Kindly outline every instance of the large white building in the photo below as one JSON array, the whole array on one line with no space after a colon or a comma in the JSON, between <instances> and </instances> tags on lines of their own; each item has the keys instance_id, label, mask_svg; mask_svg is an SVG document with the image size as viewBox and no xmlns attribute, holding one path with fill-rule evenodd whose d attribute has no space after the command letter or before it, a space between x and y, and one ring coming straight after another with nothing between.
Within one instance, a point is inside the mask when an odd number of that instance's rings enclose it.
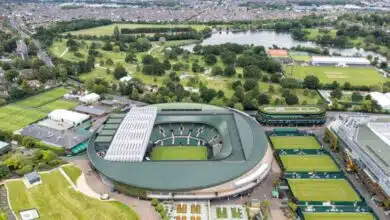
<instances>
[{"instance_id":1,"label":"large white building","mask_svg":"<svg viewBox=\"0 0 390 220\"><path fill-rule=\"evenodd\" d=\"M360 66L365 66L370 65L370 61L365 58L355 57L349 57L329 56L313 56L312 59L312 65L332 65L345 66L349 65Z\"/></svg>"},{"instance_id":2,"label":"large white building","mask_svg":"<svg viewBox=\"0 0 390 220\"><path fill-rule=\"evenodd\" d=\"M79 113L62 109L58 109L53 111L47 116L51 119L55 121L64 122L72 125L75 126L79 125L84 122L88 120L91 117L88 115Z\"/></svg>"},{"instance_id":3,"label":"large white building","mask_svg":"<svg viewBox=\"0 0 390 220\"><path fill-rule=\"evenodd\" d=\"M369 94L373 100L376 100L379 105L383 107L382 108L386 110L390 110L390 93L385 94L378 92L371 92Z\"/></svg>"}]
</instances>

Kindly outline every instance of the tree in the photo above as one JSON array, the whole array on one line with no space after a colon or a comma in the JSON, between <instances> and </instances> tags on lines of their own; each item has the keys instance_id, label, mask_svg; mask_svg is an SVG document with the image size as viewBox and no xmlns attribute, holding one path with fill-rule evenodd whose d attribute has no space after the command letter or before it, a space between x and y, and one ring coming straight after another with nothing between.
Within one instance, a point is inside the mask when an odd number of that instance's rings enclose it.
<instances>
[{"instance_id":1,"label":"tree","mask_svg":"<svg viewBox=\"0 0 390 220\"><path fill-rule=\"evenodd\" d=\"M107 58L106 63L106 65L110 65L110 66L114 64L113 60L111 58Z\"/></svg>"},{"instance_id":2,"label":"tree","mask_svg":"<svg viewBox=\"0 0 390 220\"><path fill-rule=\"evenodd\" d=\"M170 70L171 68L171 64L169 60L167 59L166 58L163 62L164 68L166 70Z\"/></svg>"},{"instance_id":3,"label":"tree","mask_svg":"<svg viewBox=\"0 0 390 220\"><path fill-rule=\"evenodd\" d=\"M233 65L235 62L236 58L236 54L230 51L226 51L220 54L222 62L226 65Z\"/></svg>"},{"instance_id":4,"label":"tree","mask_svg":"<svg viewBox=\"0 0 390 220\"><path fill-rule=\"evenodd\" d=\"M285 95L285 100L286 104L291 105L295 105L299 103L299 99L298 98L295 94L289 93L286 97Z\"/></svg>"},{"instance_id":5,"label":"tree","mask_svg":"<svg viewBox=\"0 0 390 220\"><path fill-rule=\"evenodd\" d=\"M296 79L289 77L285 77L287 78L282 78L280 81L281 86L284 88L288 88L293 89L298 87L298 83Z\"/></svg>"},{"instance_id":6,"label":"tree","mask_svg":"<svg viewBox=\"0 0 390 220\"><path fill-rule=\"evenodd\" d=\"M113 51L116 53L120 52L120 47L118 46L113 46Z\"/></svg>"},{"instance_id":7,"label":"tree","mask_svg":"<svg viewBox=\"0 0 390 220\"><path fill-rule=\"evenodd\" d=\"M256 67L258 66L252 65L248 65L250 66L245 66L243 70L243 74L244 78L253 78L260 79L262 77L262 73L260 69L260 68Z\"/></svg>"},{"instance_id":8,"label":"tree","mask_svg":"<svg viewBox=\"0 0 390 220\"><path fill-rule=\"evenodd\" d=\"M113 49L113 47L110 41L106 41L102 48L103 50L108 51L112 51Z\"/></svg>"},{"instance_id":9,"label":"tree","mask_svg":"<svg viewBox=\"0 0 390 220\"><path fill-rule=\"evenodd\" d=\"M152 206L155 206L153 207L157 206L157 205L159 202L159 200L155 198L152 198L151 202Z\"/></svg>"},{"instance_id":10,"label":"tree","mask_svg":"<svg viewBox=\"0 0 390 220\"><path fill-rule=\"evenodd\" d=\"M268 88L268 93L274 93L275 91L275 89L273 85L271 84Z\"/></svg>"},{"instance_id":11,"label":"tree","mask_svg":"<svg viewBox=\"0 0 390 220\"><path fill-rule=\"evenodd\" d=\"M244 109L243 105L239 102L238 102L234 104L234 109L236 109L241 111L245 110Z\"/></svg>"},{"instance_id":12,"label":"tree","mask_svg":"<svg viewBox=\"0 0 390 220\"><path fill-rule=\"evenodd\" d=\"M217 61L217 57L216 56L212 54L209 54L205 56L205 60L206 64L210 65L214 65Z\"/></svg>"},{"instance_id":13,"label":"tree","mask_svg":"<svg viewBox=\"0 0 390 220\"><path fill-rule=\"evenodd\" d=\"M309 89L305 88L303 92L304 97L305 96L308 96L310 92Z\"/></svg>"},{"instance_id":14,"label":"tree","mask_svg":"<svg viewBox=\"0 0 390 220\"><path fill-rule=\"evenodd\" d=\"M254 80L245 80L243 87L246 90L244 91L248 91L256 88L258 89L258 83Z\"/></svg>"},{"instance_id":15,"label":"tree","mask_svg":"<svg viewBox=\"0 0 390 220\"><path fill-rule=\"evenodd\" d=\"M155 60L153 56L148 54L149 55L145 55L142 60L142 62L144 65L151 64L155 61Z\"/></svg>"},{"instance_id":16,"label":"tree","mask_svg":"<svg viewBox=\"0 0 390 220\"><path fill-rule=\"evenodd\" d=\"M261 93L258 98L258 104L261 105L266 105L270 103L270 100L268 95L264 93Z\"/></svg>"},{"instance_id":17,"label":"tree","mask_svg":"<svg viewBox=\"0 0 390 220\"><path fill-rule=\"evenodd\" d=\"M120 39L120 32L118 26L115 26L114 30L114 34L113 35L115 39L115 40L119 41Z\"/></svg>"},{"instance_id":18,"label":"tree","mask_svg":"<svg viewBox=\"0 0 390 220\"><path fill-rule=\"evenodd\" d=\"M351 97L353 102L361 102L363 100L363 96L358 92L355 91L353 92Z\"/></svg>"},{"instance_id":19,"label":"tree","mask_svg":"<svg viewBox=\"0 0 390 220\"><path fill-rule=\"evenodd\" d=\"M6 80L9 82L13 82L16 78L17 77L19 76L19 72L17 70L13 69L11 70L6 71L5 76Z\"/></svg>"},{"instance_id":20,"label":"tree","mask_svg":"<svg viewBox=\"0 0 390 220\"><path fill-rule=\"evenodd\" d=\"M115 68L114 71L114 77L119 80L121 78L127 76L127 72L125 68L120 64L118 63Z\"/></svg>"},{"instance_id":21,"label":"tree","mask_svg":"<svg viewBox=\"0 0 390 220\"><path fill-rule=\"evenodd\" d=\"M192 64L192 71L195 72L203 72L204 71L204 67L200 65L196 62L195 62L193 63Z\"/></svg>"},{"instance_id":22,"label":"tree","mask_svg":"<svg viewBox=\"0 0 390 220\"><path fill-rule=\"evenodd\" d=\"M343 88L346 90L350 90L352 87L351 83L347 81L343 84Z\"/></svg>"},{"instance_id":23,"label":"tree","mask_svg":"<svg viewBox=\"0 0 390 220\"><path fill-rule=\"evenodd\" d=\"M4 165L6 164L0 163L0 180L3 179L7 178L11 176L11 173L8 167L9 166Z\"/></svg>"},{"instance_id":24,"label":"tree","mask_svg":"<svg viewBox=\"0 0 390 220\"><path fill-rule=\"evenodd\" d=\"M382 61L380 64L380 68L385 69L389 68L388 67L388 63L386 61Z\"/></svg>"},{"instance_id":25,"label":"tree","mask_svg":"<svg viewBox=\"0 0 390 220\"><path fill-rule=\"evenodd\" d=\"M221 67L219 66L213 66L211 72L211 74L215 76L219 75L223 75L223 71Z\"/></svg>"},{"instance_id":26,"label":"tree","mask_svg":"<svg viewBox=\"0 0 390 220\"><path fill-rule=\"evenodd\" d=\"M330 94L333 99L340 99L342 96L343 95L341 89L339 88L337 88L333 90Z\"/></svg>"},{"instance_id":27,"label":"tree","mask_svg":"<svg viewBox=\"0 0 390 220\"><path fill-rule=\"evenodd\" d=\"M60 64L58 67L58 75L60 79L62 82L66 82L66 81L68 77L68 73L66 68L64 64Z\"/></svg>"},{"instance_id":28,"label":"tree","mask_svg":"<svg viewBox=\"0 0 390 220\"><path fill-rule=\"evenodd\" d=\"M45 66L41 66L39 69L38 74L37 76L39 81L44 82L49 79L52 78L52 72L50 68L51 67Z\"/></svg>"},{"instance_id":29,"label":"tree","mask_svg":"<svg viewBox=\"0 0 390 220\"><path fill-rule=\"evenodd\" d=\"M307 75L304 79L304 83L303 81L304 87L311 89L318 89L320 85L320 82L317 76L311 75Z\"/></svg>"},{"instance_id":30,"label":"tree","mask_svg":"<svg viewBox=\"0 0 390 220\"><path fill-rule=\"evenodd\" d=\"M227 76L234 76L236 74L236 70L235 70L234 66L230 65L226 67L224 71L224 75Z\"/></svg>"}]
</instances>

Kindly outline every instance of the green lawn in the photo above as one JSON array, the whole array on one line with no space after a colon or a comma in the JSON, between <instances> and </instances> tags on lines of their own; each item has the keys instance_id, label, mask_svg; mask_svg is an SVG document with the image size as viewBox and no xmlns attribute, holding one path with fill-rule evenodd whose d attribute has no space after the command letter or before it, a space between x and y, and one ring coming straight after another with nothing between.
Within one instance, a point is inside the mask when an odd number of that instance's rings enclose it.
<instances>
[{"instance_id":1,"label":"green lawn","mask_svg":"<svg viewBox=\"0 0 390 220\"><path fill-rule=\"evenodd\" d=\"M222 207L217 207L216 210L216 215L218 219L221 219L228 218L228 216L227 209L224 207L220 208Z\"/></svg>"},{"instance_id":2,"label":"green lawn","mask_svg":"<svg viewBox=\"0 0 390 220\"><path fill-rule=\"evenodd\" d=\"M30 124L47 116L47 114L35 109L24 108L11 104L1 107L0 108L0 130L10 131L14 131L22 128Z\"/></svg>"},{"instance_id":3,"label":"green lawn","mask_svg":"<svg viewBox=\"0 0 390 220\"><path fill-rule=\"evenodd\" d=\"M207 160L207 148L203 146L163 146L161 147L156 147L152 150L151 155L151 159L154 160Z\"/></svg>"},{"instance_id":4,"label":"green lawn","mask_svg":"<svg viewBox=\"0 0 390 220\"><path fill-rule=\"evenodd\" d=\"M316 137L310 136L271 136L270 138L273 145L275 149L320 149L321 147L320 145L315 138Z\"/></svg>"},{"instance_id":5,"label":"green lawn","mask_svg":"<svg viewBox=\"0 0 390 220\"><path fill-rule=\"evenodd\" d=\"M88 197L70 187L69 183L58 170L48 173L41 173L41 177L43 183L32 188L26 189L22 180L12 181L6 183L9 193L11 206L14 212L18 214L22 210L36 208L40 215L40 220L52 220L75 219L83 220L98 219L110 219L115 220L119 219L134 220L139 219L138 215L131 209L127 206L118 202L112 202L102 201Z\"/></svg>"},{"instance_id":6,"label":"green lawn","mask_svg":"<svg viewBox=\"0 0 390 220\"><path fill-rule=\"evenodd\" d=\"M69 32L73 35L94 35L98 36L107 35L112 35L114 30L115 26L118 26L119 29L124 28L134 29L135 28L150 28L171 27L191 27L197 30L201 30L207 27L206 25L182 24L126 24L118 23L120 24L115 24L103 26L92 28L75 31Z\"/></svg>"},{"instance_id":7,"label":"green lawn","mask_svg":"<svg viewBox=\"0 0 390 220\"><path fill-rule=\"evenodd\" d=\"M300 201L344 201L349 202L360 201L359 197L347 180L343 179L288 179L289 184L294 195Z\"/></svg>"},{"instance_id":8,"label":"green lawn","mask_svg":"<svg viewBox=\"0 0 390 220\"><path fill-rule=\"evenodd\" d=\"M337 30L335 29L329 30L329 32L327 33L322 33L318 30L320 29L306 29L304 30L309 32L309 34L307 36L308 40L316 40L318 36L321 36L327 34L331 36L332 38L336 38L336 36Z\"/></svg>"},{"instance_id":9,"label":"green lawn","mask_svg":"<svg viewBox=\"0 0 390 220\"><path fill-rule=\"evenodd\" d=\"M381 83L388 81L383 75L378 72L373 68L369 67L346 67L324 66L305 66L297 65L285 67L285 75L290 76L292 68L292 76L299 79L303 80L307 75L314 75L319 78L321 83L332 83L334 80L341 84L348 81L353 85L373 85Z\"/></svg>"},{"instance_id":10,"label":"green lawn","mask_svg":"<svg viewBox=\"0 0 390 220\"><path fill-rule=\"evenodd\" d=\"M329 155L279 155L284 167L286 171L291 172L310 171L327 172L336 171L340 171L340 170Z\"/></svg>"},{"instance_id":11,"label":"green lawn","mask_svg":"<svg viewBox=\"0 0 390 220\"><path fill-rule=\"evenodd\" d=\"M291 57L294 61L303 62L307 62L311 61L311 56L307 55L290 55Z\"/></svg>"},{"instance_id":12,"label":"green lawn","mask_svg":"<svg viewBox=\"0 0 390 220\"><path fill-rule=\"evenodd\" d=\"M80 169L74 165L65 165L67 166L62 166L62 168L66 174L67 174L74 184L76 184L77 180L81 174L81 169Z\"/></svg>"},{"instance_id":13,"label":"green lawn","mask_svg":"<svg viewBox=\"0 0 390 220\"><path fill-rule=\"evenodd\" d=\"M374 216L370 213L309 213L305 212L304 215L305 220L375 220Z\"/></svg>"},{"instance_id":14,"label":"green lawn","mask_svg":"<svg viewBox=\"0 0 390 220\"><path fill-rule=\"evenodd\" d=\"M68 93L70 91L67 89L62 87L58 87L58 88L53 89L27 98L21 101L16 102L15 104L18 105L26 107L39 107L45 104L61 98L65 95L64 94Z\"/></svg>"},{"instance_id":15,"label":"green lawn","mask_svg":"<svg viewBox=\"0 0 390 220\"><path fill-rule=\"evenodd\" d=\"M71 109L77 106L79 104L75 101L72 101L60 99L58 100L54 100L56 101L51 102L39 107L40 110L48 113L56 109Z\"/></svg>"},{"instance_id":16,"label":"green lawn","mask_svg":"<svg viewBox=\"0 0 390 220\"><path fill-rule=\"evenodd\" d=\"M84 81L88 79L99 78L103 78L110 82L113 82L115 80L113 74L107 74L106 69L98 67L95 68L95 69L88 73L84 73L79 75L80 80ZM114 67L115 66L111 67L114 68Z\"/></svg>"}]
</instances>

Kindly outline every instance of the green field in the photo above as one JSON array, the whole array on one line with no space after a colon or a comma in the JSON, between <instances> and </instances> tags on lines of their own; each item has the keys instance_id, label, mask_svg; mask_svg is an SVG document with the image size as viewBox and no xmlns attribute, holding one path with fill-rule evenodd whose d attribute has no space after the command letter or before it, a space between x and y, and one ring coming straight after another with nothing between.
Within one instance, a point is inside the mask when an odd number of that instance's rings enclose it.
<instances>
[{"instance_id":1,"label":"green field","mask_svg":"<svg viewBox=\"0 0 390 220\"><path fill-rule=\"evenodd\" d=\"M350 201L348 202L361 201L358 195L350 185L347 180L343 179L288 179L288 182L294 195L300 201Z\"/></svg>"},{"instance_id":2,"label":"green field","mask_svg":"<svg viewBox=\"0 0 390 220\"><path fill-rule=\"evenodd\" d=\"M50 102L54 101L54 100L62 98L64 95L65 94L69 92L69 90L65 88L61 87L60 87L32 96L27 98L21 101L16 102L15 104L18 105L26 107L38 107Z\"/></svg>"},{"instance_id":3,"label":"green field","mask_svg":"<svg viewBox=\"0 0 390 220\"><path fill-rule=\"evenodd\" d=\"M304 216L305 220L375 220L374 216L370 213L304 213Z\"/></svg>"},{"instance_id":4,"label":"green field","mask_svg":"<svg viewBox=\"0 0 390 220\"><path fill-rule=\"evenodd\" d=\"M0 108L0 130L9 131L13 132L14 131L22 128L30 124L47 116L47 114L35 109L24 108L22 107L17 106L10 104L12 105L8 105L1 107Z\"/></svg>"},{"instance_id":5,"label":"green field","mask_svg":"<svg viewBox=\"0 0 390 220\"><path fill-rule=\"evenodd\" d=\"M311 171L325 172L328 171L328 172L335 171L340 171L340 170L329 155L279 155L284 167L286 171L290 172Z\"/></svg>"},{"instance_id":6,"label":"green field","mask_svg":"<svg viewBox=\"0 0 390 220\"><path fill-rule=\"evenodd\" d=\"M41 178L43 183L32 188L27 189L22 180L11 181L6 183L10 198L10 203L13 210L17 214L22 210L36 208L40 215L40 220L52 220L75 219L83 220L98 219L110 219L114 220L119 219L135 220L139 219L138 215L131 209L127 206L118 202L114 202L102 201L88 197L72 188L69 183L58 170L48 173L41 173Z\"/></svg>"},{"instance_id":7,"label":"green field","mask_svg":"<svg viewBox=\"0 0 390 220\"><path fill-rule=\"evenodd\" d=\"M294 61L303 62L307 62L311 61L311 56L307 55L290 55L290 56Z\"/></svg>"},{"instance_id":8,"label":"green field","mask_svg":"<svg viewBox=\"0 0 390 220\"><path fill-rule=\"evenodd\" d=\"M115 26L118 26L119 29L124 28L134 29L135 28L150 28L171 27L191 27L197 30L201 30L207 27L206 25L182 24L127 24L117 23L119 24L115 24L103 26L75 31L69 32L73 35L94 35L98 36L107 35L112 35L114 30Z\"/></svg>"},{"instance_id":9,"label":"green field","mask_svg":"<svg viewBox=\"0 0 390 220\"><path fill-rule=\"evenodd\" d=\"M58 99L60 100L56 100L52 102L51 102L39 107L40 110L48 113L56 109L71 109L77 106L79 104L75 101L73 101Z\"/></svg>"},{"instance_id":10,"label":"green field","mask_svg":"<svg viewBox=\"0 0 390 220\"><path fill-rule=\"evenodd\" d=\"M67 174L74 184L76 184L77 179L78 179L81 174L81 170L77 167L75 165L69 164L71 165L62 166L62 168L66 174Z\"/></svg>"},{"instance_id":11,"label":"green field","mask_svg":"<svg viewBox=\"0 0 390 220\"><path fill-rule=\"evenodd\" d=\"M331 83L334 81L336 81L342 85L343 83L348 81L353 85L366 85L368 86L378 84L387 81L385 77L373 68L369 67L346 67L324 66L306 66L297 65L293 66L289 66L285 67L285 75L290 76L292 71L292 76L299 79L303 80L307 75L313 75L318 77L321 83Z\"/></svg>"},{"instance_id":12,"label":"green field","mask_svg":"<svg viewBox=\"0 0 390 220\"><path fill-rule=\"evenodd\" d=\"M273 145L275 149L320 149L321 147L320 145L315 138L316 137L310 136L271 136L270 138Z\"/></svg>"},{"instance_id":13,"label":"green field","mask_svg":"<svg viewBox=\"0 0 390 220\"><path fill-rule=\"evenodd\" d=\"M152 150L151 155L151 159L154 160L207 160L207 148L203 146L171 146L165 147L167 146L164 146L160 147L156 147Z\"/></svg>"}]
</instances>

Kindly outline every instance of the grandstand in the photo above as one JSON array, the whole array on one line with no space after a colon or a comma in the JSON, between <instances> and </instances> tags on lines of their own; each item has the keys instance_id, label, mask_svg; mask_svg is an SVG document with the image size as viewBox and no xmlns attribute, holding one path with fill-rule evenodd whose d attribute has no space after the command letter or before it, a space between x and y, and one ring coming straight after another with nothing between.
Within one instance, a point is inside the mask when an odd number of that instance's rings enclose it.
<instances>
[{"instance_id":1,"label":"grandstand","mask_svg":"<svg viewBox=\"0 0 390 220\"><path fill-rule=\"evenodd\" d=\"M103 175L115 184L118 183L125 187L140 188L145 192L147 198L172 199L202 199L226 197L246 192L263 180L269 171L272 157L264 130L255 120L246 114L236 110L201 104L170 103L139 107L133 107L127 114L111 114L101 128L91 138L87 152L92 165Z\"/></svg>"},{"instance_id":2,"label":"grandstand","mask_svg":"<svg viewBox=\"0 0 390 220\"><path fill-rule=\"evenodd\" d=\"M256 116L256 118L260 123L268 125L281 125L285 126L294 125L306 126L315 125L320 125L326 122L325 115L326 110L322 107L318 106L265 106L261 108Z\"/></svg>"}]
</instances>

